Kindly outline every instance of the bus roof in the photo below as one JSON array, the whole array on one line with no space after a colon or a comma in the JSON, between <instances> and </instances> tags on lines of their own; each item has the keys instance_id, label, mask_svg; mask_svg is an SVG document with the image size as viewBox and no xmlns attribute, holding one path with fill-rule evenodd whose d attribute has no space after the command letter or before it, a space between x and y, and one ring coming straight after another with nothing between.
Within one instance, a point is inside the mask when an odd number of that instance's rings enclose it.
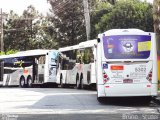
<instances>
[{"instance_id":1,"label":"bus roof","mask_svg":"<svg viewBox=\"0 0 160 120\"><path fill-rule=\"evenodd\" d=\"M79 46L78 45L74 45L72 46L71 46L60 48L59 49L60 52L72 50L79 49Z\"/></svg>"},{"instance_id":2,"label":"bus roof","mask_svg":"<svg viewBox=\"0 0 160 120\"><path fill-rule=\"evenodd\" d=\"M118 35L150 35L151 32L146 32L142 30L133 28L129 29L113 29L103 32L105 33L98 34L98 38L100 38L105 35L106 36L108 36L115 35L113 36Z\"/></svg>"},{"instance_id":3,"label":"bus roof","mask_svg":"<svg viewBox=\"0 0 160 120\"><path fill-rule=\"evenodd\" d=\"M1 59L9 58L18 57L32 56L44 55L51 51L53 51L58 52L58 51L53 49L51 50L37 49L33 50L21 51L14 54L5 55L1 55L0 58Z\"/></svg>"},{"instance_id":4,"label":"bus roof","mask_svg":"<svg viewBox=\"0 0 160 120\"><path fill-rule=\"evenodd\" d=\"M90 40L79 43L79 48L85 48L95 46L93 45L97 44L97 40L95 38L94 40Z\"/></svg>"},{"instance_id":5,"label":"bus roof","mask_svg":"<svg viewBox=\"0 0 160 120\"><path fill-rule=\"evenodd\" d=\"M77 45L70 46L66 47L60 48L59 49L60 52L73 50L77 49L86 48L94 46L97 42L97 41L95 38L94 40L90 40L82 42Z\"/></svg>"}]
</instances>

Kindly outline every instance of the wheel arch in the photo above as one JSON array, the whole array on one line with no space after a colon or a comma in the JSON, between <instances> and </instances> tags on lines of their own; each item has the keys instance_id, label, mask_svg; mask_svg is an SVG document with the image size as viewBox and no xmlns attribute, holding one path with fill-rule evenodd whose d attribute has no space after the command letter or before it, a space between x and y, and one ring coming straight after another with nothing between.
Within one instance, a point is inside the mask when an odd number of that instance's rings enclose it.
<instances>
[{"instance_id":1,"label":"wheel arch","mask_svg":"<svg viewBox=\"0 0 160 120\"><path fill-rule=\"evenodd\" d=\"M30 77L32 80L32 76L30 75L28 75L26 80L28 80Z\"/></svg>"}]
</instances>

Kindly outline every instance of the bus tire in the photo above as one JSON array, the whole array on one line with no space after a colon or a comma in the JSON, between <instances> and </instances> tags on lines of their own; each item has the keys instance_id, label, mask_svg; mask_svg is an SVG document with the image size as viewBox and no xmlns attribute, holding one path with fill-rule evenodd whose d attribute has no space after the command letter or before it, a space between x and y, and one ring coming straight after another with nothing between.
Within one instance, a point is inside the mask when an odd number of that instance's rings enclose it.
<instances>
[{"instance_id":1,"label":"bus tire","mask_svg":"<svg viewBox=\"0 0 160 120\"><path fill-rule=\"evenodd\" d=\"M77 73L76 80L76 88L79 89L81 88L81 83L80 82L79 75Z\"/></svg>"},{"instance_id":2,"label":"bus tire","mask_svg":"<svg viewBox=\"0 0 160 120\"><path fill-rule=\"evenodd\" d=\"M83 89L84 88L83 79L83 74L81 74L80 81L80 89Z\"/></svg>"},{"instance_id":3,"label":"bus tire","mask_svg":"<svg viewBox=\"0 0 160 120\"><path fill-rule=\"evenodd\" d=\"M32 87L32 80L31 76L28 76L27 81L27 87L30 88Z\"/></svg>"},{"instance_id":4,"label":"bus tire","mask_svg":"<svg viewBox=\"0 0 160 120\"><path fill-rule=\"evenodd\" d=\"M148 96L150 97L143 97L142 101L141 99L142 103L143 103L148 105L148 103L149 105L152 100L152 97Z\"/></svg>"},{"instance_id":5,"label":"bus tire","mask_svg":"<svg viewBox=\"0 0 160 120\"><path fill-rule=\"evenodd\" d=\"M60 86L61 88L65 88L65 85L63 83L63 76L61 74L60 79Z\"/></svg>"},{"instance_id":6,"label":"bus tire","mask_svg":"<svg viewBox=\"0 0 160 120\"><path fill-rule=\"evenodd\" d=\"M24 76L21 76L20 79L19 86L22 88L26 87L25 86L25 80Z\"/></svg>"},{"instance_id":7,"label":"bus tire","mask_svg":"<svg viewBox=\"0 0 160 120\"><path fill-rule=\"evenodd\" d=\"M103 97L97 97L98 102L102 104L105 102L105 98Z\"/></svg>"}]
</instances>

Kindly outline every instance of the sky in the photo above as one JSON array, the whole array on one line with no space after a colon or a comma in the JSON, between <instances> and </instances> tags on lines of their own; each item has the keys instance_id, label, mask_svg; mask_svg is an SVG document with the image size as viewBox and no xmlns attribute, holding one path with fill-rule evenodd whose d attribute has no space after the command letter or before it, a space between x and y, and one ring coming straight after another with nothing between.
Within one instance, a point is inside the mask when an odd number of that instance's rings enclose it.
<instances>
[{"instance_id":1,"label":"sky","mask_svg":"<svg viewBox=\"0 0 160 120\"><path fill-rule=\"evenodd\" d=\"M46 2L48 1L46 0L0 0L0 9L1 7L3 11L9 13L10 10L13 10L14 12L20 14L18 15L22 15L23 11L30 5L33 5L36 9L37 10L41 13L46 14L47 10L48 12L50 7L51 8L50 4ZM151 3L154 1L152 0L146 0Z\"/></svg>"},{"instance_id":2,"label":"sky","mask_svg":"<svg viewBox=\"0 0 160 120\"><path fill-rule=\"evenodd\" d=\"M0 8L2 8L2 11L5 12L9 13L10 10L12 10L16 13L20 15L22 15L23 12L29 5L33 5L36 9L37 10L41 13L45 14L51 7L49 3L47 3L47 0L0 0Z\"/></svg>"}]
</instances>

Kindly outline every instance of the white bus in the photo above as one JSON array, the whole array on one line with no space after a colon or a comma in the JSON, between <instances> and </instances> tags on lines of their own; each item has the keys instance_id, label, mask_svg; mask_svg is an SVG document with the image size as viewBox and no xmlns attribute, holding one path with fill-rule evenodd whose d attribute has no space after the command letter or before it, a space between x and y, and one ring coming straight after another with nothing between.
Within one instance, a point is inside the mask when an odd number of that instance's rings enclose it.
<instances>
[{"instance_id":1,"label":"white bus","mask_svg":"<svg viewBox=\"0 0 160 120\"><path fill-rule=\"evenodd\" d=\"M77 89L80 89L84 87L93 87L93 89L96 85L95 72L95 68L94 57L96 52L95 51L95 44L98 42L95 40L89 40L91 41L82 42L77 45L61 48L59 50L60 54L61 52L61 57L59 61L59 67L57 77L57 83L61 85L61 87L68 86L66 85L76 86Z\"/></svg>"},{"instance_id":2,"label":"white bus","mask_svg":"<svg viewBox=\"0 0 160 120\"><path fill-rule=\"evenodd\" d=\"M106 97L140 97L145 98L145 101L150 101L152 96L157 96L157 58L156 43L155 34L150 32L145 32L141 30L137 29L112 29L98 35L97 51L96 64L96 74L97 86L98 100L101 102L102 99Z\"/></svg>"},{"instance_id":3,"label":"white bus","mask_svg":"<svg viewBox=\"0 0 160 120\"><path fill-rule=\"evenodd\" d=\"M17 86L19 85L21 87L32 87L32 85L37 84L50 85L52 84L56 86L56 79L57 65L58 51L56 50L46 50L36 49L38 50L34 50L22 51L14 54L6 55L1 55L0 58L1 72L0 85L3 86Z\"/></svg>"}]
</instances>

